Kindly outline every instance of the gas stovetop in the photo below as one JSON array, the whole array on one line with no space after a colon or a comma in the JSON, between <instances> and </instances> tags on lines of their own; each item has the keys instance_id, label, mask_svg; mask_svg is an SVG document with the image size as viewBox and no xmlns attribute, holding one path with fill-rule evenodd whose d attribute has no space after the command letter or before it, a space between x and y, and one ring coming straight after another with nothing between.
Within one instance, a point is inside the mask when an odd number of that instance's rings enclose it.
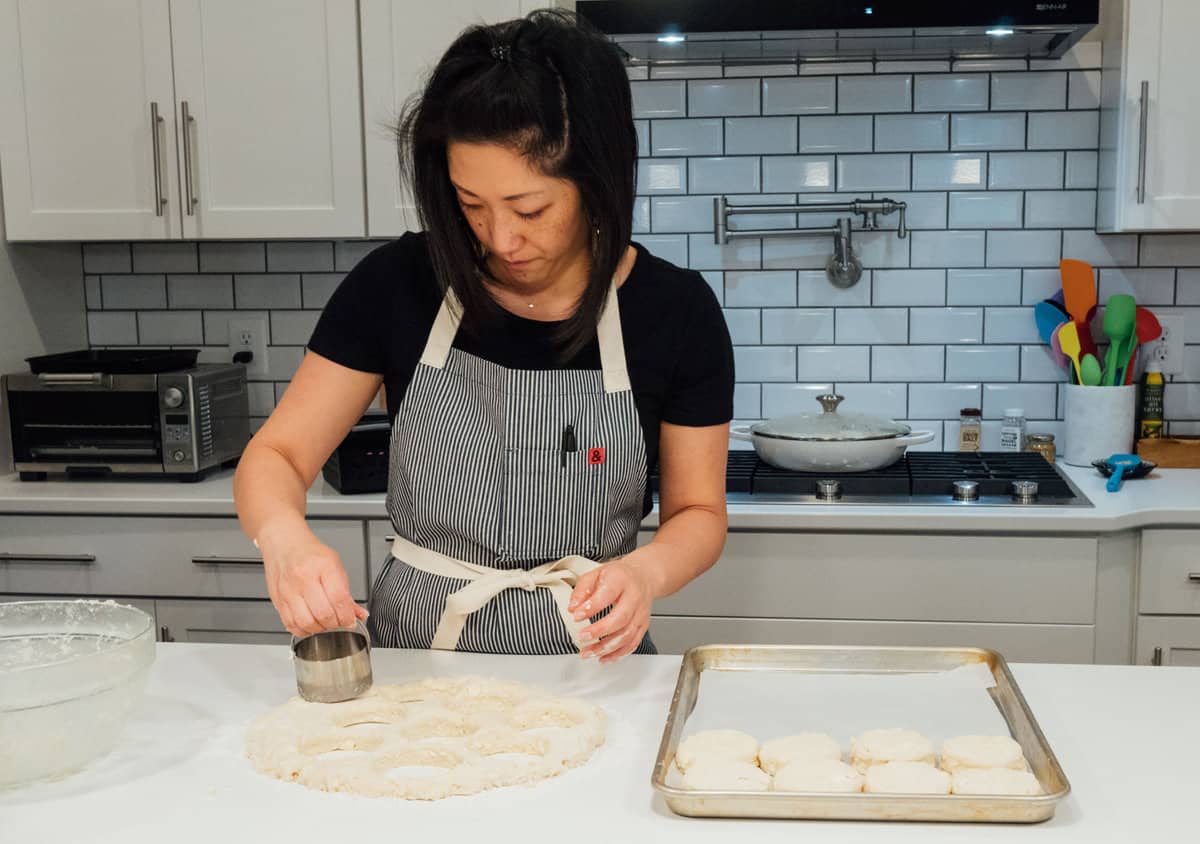
<instances>
[{"instance_id":1,"label":"gas stovetop","mask_svg":"<svg viewBox=\"0 0 1200 844\"><path fill-rule=\"evenodd\" d=\"M1039 454L1022 452L910 452L892 466L867 472L842 474L793 472L772 467L760 460L754 451L730 451L726 480L727 499L730 503L851 504L979 507L983 506L1092 507L1091 503L1071 482Z\"/></svg>"}]
</instances>

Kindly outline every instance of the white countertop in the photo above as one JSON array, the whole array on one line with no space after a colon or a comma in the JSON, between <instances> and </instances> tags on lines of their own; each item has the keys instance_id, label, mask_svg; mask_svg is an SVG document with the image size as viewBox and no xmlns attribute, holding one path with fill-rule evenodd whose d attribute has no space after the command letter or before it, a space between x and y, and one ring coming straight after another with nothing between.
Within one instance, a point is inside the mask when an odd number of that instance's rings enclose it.
<instances>
[{"instance_id":1,"label":"white countertop","mask_svg":"<svg viewBox=\"0 0 1200 844\"><path fill-rule=\"evenodd\" d=\"M242 754L244 726L255 716L295 693L287 648L279 646L160 644L145 698L118 750L67 780L0 792L0 838L7 842L90 842L210 844L217 842L486 842L492 844L594 840L618 842L837 842L1103 842L1196 840L1199 827L1194 807L1199 779L1193 750L1200 746L1200 719L1195 718L1195 701L1200 700L1200 669L1111 666L1015 665L1012 670L1073 788L1059 806L1055 817L1039 826L706 820L675 817L648 784L679 664L679 657L630 657L612 667L580 662L576 657L510 657L378 649L372 656L377 683L394 683L436 674L478 674L535 683L561 694L585 696L604 706L610 718L609 739L587 765L545 783L428 804L321 793L256 774Z\"/></svg>"},{"instance_id":2,"label":"white countertop","mask_svg":"<svg viewBox=\"0 0 1200 844\"><path fill-rule=\"evenodd\" d=\"M936 532L980 531L1032 533L1047 532L1101 533L1151 526L1200 526L1200 470L1162 469L1143 479L1127 482L1119 493L1106 493L1103 478L1093 469L1067 466L1060 461L1059 466L1093 504L1091 508L959 505L954 507L853 505L841 503L817 504L734 504L729 506L730 524L733 530L826 530ZM15 474L0 478L0 514L72 514L233 516L232 470L223 470L196 484L176 481L53 479L41 482L20 482ZM319 477L308 494L309 517L386 519L383 494L342 495ZM657 525L657 512L647 517L646 526Z\"/></svg>"}]
</instances>

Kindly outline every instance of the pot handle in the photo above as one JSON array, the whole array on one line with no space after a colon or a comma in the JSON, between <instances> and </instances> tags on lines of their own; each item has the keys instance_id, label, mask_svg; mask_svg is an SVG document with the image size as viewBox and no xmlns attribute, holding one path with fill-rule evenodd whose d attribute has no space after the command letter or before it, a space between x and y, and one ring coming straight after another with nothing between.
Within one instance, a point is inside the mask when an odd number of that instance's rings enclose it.
<instances>
[{"instance_id":1,"label":"pot handle","mask_svg":"<svg viewBox=\"0 0 1200 844\"><path fill-rule=\"evenodd\" d=\"M753 442L754 440L750 425L736 425L731 427L730 432L730 438L741 441L749 442Z\"/></svg>"},{"instance_id":2,"label":"pot handle","mask_svg":"<svg viewBox=\"0 0 1200 844\"><path fill-rule=\"evenodd\" d=\"M896 443L907 446L927 443L933 440L936 436L934 432L930 431L917 431L903 437L897 438Z\"/></svg>"}]
</instances>

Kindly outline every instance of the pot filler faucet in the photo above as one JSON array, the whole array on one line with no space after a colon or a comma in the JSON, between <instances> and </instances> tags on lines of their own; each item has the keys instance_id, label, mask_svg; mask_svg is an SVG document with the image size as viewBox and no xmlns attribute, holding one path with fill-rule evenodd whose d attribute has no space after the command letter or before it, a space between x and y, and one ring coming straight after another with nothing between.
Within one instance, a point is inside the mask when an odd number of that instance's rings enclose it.
<instances>
[{"instance_id":1,"label":"pot filler faucet","mask_svg":"<svg viewBox=\"0 0 1200 844\"><path fill-rule=\"evenodd\" d=\"M853 216L839 217L832 226L802 227L787 229L739 229L729 227L729 217L744 214L775 214L812 213L862 215L861 231L879 230L878 217L898 212L899 216L896 232L898 238L906 238L908 233L906 222L906 202L889 199L860 199L839 203L809 202L781 205L730 205L726 196L722 195L714 198L714 242L721 246L733 240L755 237L804 236L833 235L833 251L826 263L827 278L835 287L846 288L854 286L862 276L862 263L854 253L852 242Z\"/></svg>"}]
</instances>

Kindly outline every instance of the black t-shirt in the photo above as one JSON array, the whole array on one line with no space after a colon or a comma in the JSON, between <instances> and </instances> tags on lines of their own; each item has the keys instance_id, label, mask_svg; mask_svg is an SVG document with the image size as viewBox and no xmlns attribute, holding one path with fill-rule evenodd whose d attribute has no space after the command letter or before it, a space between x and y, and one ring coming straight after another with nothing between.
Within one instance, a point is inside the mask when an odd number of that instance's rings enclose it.
<instances>
[{"instance_id":1,"label":"black t-shirt","mask_svg":"<svg viewBox=\"0 0 1200 844\"><path fill-rule=\"evenodd\" d=\"M701 275L662 260L635 243L638 258L618 294L627 367L647 446L648 470L657 463L660 421L687 426L721 425L732 418L734 371L731 340L717 299ZM382 374L393 419L422 353L441 301L424 234L411 232L372 251L351 270L327 303L307 347L324 357L351 369ZM480 332L460 331L453 346L471 354L511 369L600 369L599 343L594 339L573 359L559 362L552 339L556 323L526 319L505 311L502 321Z\"/></svg>"}]
</instances>

